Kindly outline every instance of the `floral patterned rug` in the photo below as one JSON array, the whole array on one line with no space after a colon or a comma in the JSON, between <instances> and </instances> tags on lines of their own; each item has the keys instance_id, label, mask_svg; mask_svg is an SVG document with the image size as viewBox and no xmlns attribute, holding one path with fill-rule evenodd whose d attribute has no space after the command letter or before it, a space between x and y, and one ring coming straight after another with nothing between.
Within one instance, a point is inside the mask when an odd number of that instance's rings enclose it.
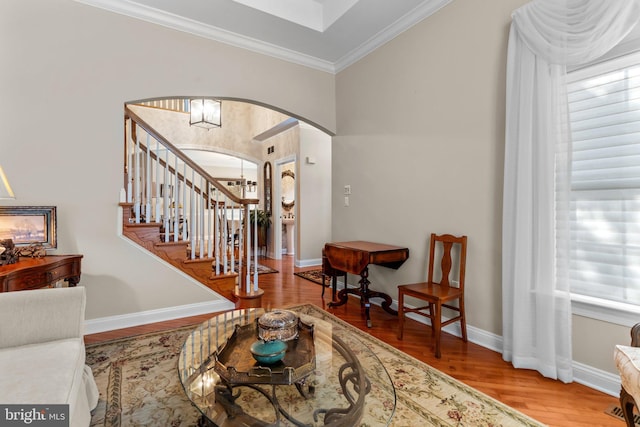
<instances>
[{"instance_id":1,"label":"floral patterned rug","mask_svg":"<svg viewBox=\"0 0 640 427\"><path fill-rule=\"evenodd\" d=\"M178 353L186 336L194 327L187 327L156 333L148 334L87 346L87 364L92 367L100 393L100 400L93 414L91 426L196 426L199 414L186 397L177 375ZM371 349L383 363L392 379L396 389L397 407L390 425L399 427L420 426L475 426L498 427L519 426L540 427L542 424L379 340L311 304L287 307L299 313L310 315L331 323L333 328L342 328L347 330Z\"/></svg>"},{"instance_id":2,"label":"floral patterned rug","mask_svg":"<svg viewBox=\"0 0 640 427\"><path fill-rule=\"evenodd\" d=\"M272 268L258 263L258 275L263 274L278 273L278 270ZM239 271L239 260L234 260L234 271L237 272ZM250 267L250 273L253 274L256 264L253 260ZM231 262L232 261L228 260L228 269L231 270ZM220 267L220 271L223 271L223 266L221 263ZM214 272L216 267L213 266Z\"/></svg>"},{"instance_id":3,"label":"floral patterned rug","mask_svg":"<svg viewBox=\"0 0 640 427\"><path fill-rule=\"evenodd\" d=\"M305 279L320 285L323 285L322 278L322 269L314 269L316 270L311 270L299 272L295 272L294 275L298 276ZM329 286L331 280L327 280L325 286Z\"/></svg>"}]
</instances>

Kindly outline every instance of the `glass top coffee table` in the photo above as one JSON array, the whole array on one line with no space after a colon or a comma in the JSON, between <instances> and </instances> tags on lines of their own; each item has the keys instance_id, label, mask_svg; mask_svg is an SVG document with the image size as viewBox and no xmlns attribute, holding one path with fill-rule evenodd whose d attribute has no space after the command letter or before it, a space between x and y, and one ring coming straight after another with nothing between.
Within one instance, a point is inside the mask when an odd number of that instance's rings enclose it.
<instances>
[{"instance_id":1,"label":"glass top coffee table","mask_svg":"<svg viewBox=\"0 0 640 427\"><path fill-rule=\"evenodd\" d=\"M258 339L257 319L266 312L262 307L228 312L212 318L198 326L186 339L179 356L178 373L186 395L202 415L199 425L224 427L231 426L385 426L389 424L395 410L396 399L394 386L381 361L365 345L346 330L323 320L300 313L300 338L287 342L288 349L283 360L273 363L258 363L248 349L248 343Z\"/></svg>"}]
</instances>

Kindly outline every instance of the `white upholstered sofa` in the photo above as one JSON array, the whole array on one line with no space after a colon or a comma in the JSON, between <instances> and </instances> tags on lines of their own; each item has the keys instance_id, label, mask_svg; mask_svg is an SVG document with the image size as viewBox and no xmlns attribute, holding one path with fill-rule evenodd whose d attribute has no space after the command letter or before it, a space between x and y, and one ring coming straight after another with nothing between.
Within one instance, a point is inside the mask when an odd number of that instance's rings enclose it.
<instances>
[{"instance_id":1,"label":"white upholstered sofa","mask_svg":"<svg viewBox=\"0 0 640 427\"><path fill-rule=\"evenodd\" d=\"M69 404L70 426L88 426L91 419L91 409L95 408L98 398L98 391L90 368L85 365L85 349L83 334L86 296L84 286L31 290L0 293L0 404Z\"/></svg>"}]
</instances>

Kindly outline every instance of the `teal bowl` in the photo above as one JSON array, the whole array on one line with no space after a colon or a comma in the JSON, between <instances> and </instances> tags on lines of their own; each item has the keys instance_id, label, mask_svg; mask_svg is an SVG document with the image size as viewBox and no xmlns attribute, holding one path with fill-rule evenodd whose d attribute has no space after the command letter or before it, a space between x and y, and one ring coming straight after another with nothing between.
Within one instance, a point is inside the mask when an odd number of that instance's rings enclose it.
<instances>
[{"instance_id":1,"label":"teal bowl","mask_svg":"<svg viewBox=\"0 0 640 427\"><path fill-rule=\"evenodd\" d=\"M258 340L252 344L250 350L255 360L264 364L274 364L282 360L285 355L287 348L287 343L279 340L267 341Z\"/></svg>"}]
</instances>

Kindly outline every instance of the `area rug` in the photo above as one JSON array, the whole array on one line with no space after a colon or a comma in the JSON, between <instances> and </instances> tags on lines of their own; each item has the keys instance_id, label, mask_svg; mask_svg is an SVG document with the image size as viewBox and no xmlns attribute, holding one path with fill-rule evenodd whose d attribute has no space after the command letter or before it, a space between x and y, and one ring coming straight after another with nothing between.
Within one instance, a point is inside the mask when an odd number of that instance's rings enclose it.
<instances>
[{"instance_id":1,"label":"area rug","mask_svg":"<svg viewBox=\"0 0 640 427\"><path fill-rule=\"evenodd\" d=\"M194 327L189 327L143 335L87 346L87 364L92 367L100 393L99 403L93 414L91 426L132 426L137 425L170 426L197 426L198 412L187 399L177 376L178 353L186 336ZM332 327L346 330L369 347L384 364L396 388L397 407L390 425L398 427L421 426L445 426L504 427L517 426L542 427L540 423L377 339L313 305L307 304L287 308L299 313L314 316L330 323Z\"/></svg>"},{"instance_id":2,"label":"area rug","mask_svg":"<svg viewBox=\"0 0 640 427\"><path fill-rule=\"evenodd\" d=\"M263 265L259 263L258 264L258 274L260 274L278 273L278 270ZM234 260L234 267L235 265L234 271L238 273L239 267L239 262L238 260ZM250 268L251 275L252 274L253 274L255 266L255 262L252 261ZM228 261L228 268L230 269L231 265L231 261L229 259ZM222 273L223 269L223 264L221 264L220 266L220 270ZM214 269L215 271L215 266Z\"/></svg>"},{"instance_id":3,"label":"area rug","mask_svg":"<svg viewBox=\"0 0 640 427\"><path fill-rule=\"evenodd\" d=\"M320 285L323 285L322 276L322 269L315 270L311 270L299 272L295 272L294 275L295 275ZM324 286L330 286L328 279Z\"/></svg>"}]
</instances>

